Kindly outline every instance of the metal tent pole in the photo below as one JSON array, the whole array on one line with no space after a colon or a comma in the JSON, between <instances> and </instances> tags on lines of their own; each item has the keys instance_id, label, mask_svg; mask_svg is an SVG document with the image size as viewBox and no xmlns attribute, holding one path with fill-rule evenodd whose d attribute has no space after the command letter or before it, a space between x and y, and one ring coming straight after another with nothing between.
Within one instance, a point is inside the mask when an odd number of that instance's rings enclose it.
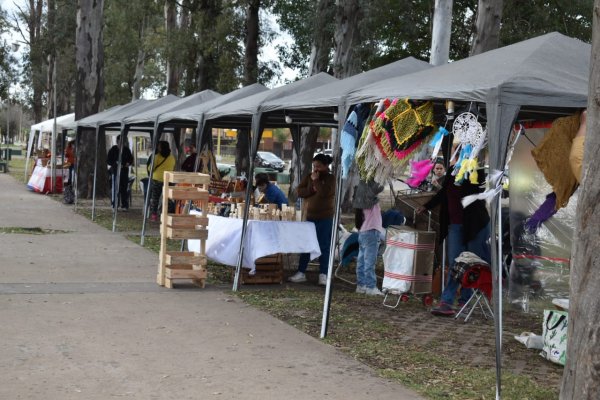
<instances>
[{"instance_id":1,"label":"metal tent pole","mask_svg":"<svg viewBox=\"0 0 600 400\"><path fill-rule=\"evenodd\" d=\"M151 138L151 155L152 159L148 179L148 184L146 189L146 193L144 197L143 218L140 245L144 246L145 238L145 234L147 217L150 195L152 187L152 173L154 168L155 158L155 152L158 141L158 132L159 128L158 119L157 115L154 126L153 134Z\"/></svg>"},{"instance_id":2,"label":"metal tent pole","mask_svg":"<svg viewBox=\"0 0 600 400\"><path fill-rule=\"evenodd\" d=\"M332 293L332 286L333 268L337 238L342 193L342 174L340 170L340 161L341 157L340 150L340 137L346 118L346 114L348 110L347 106L338 105L338 130L333 133L338 135L334 148L334 163L333 170L336 175L335 205L331 239L327 278L323 310L320 338L322 339L327 336L330 308Z\"/></svg>"},{"instance_id":3,"label":"metal tent pole","mask_svg":"<svg viewBox=\"0 0 600 400\"><path fill-rule=\"evenodd\" d=\"M93 178L92 211L92 221L96 220L95 219L96 198L97 180L98 159L99 137L99 131L100 127L96 126L95 144L94 173Z\"/></svg>"},{"instance_id":4,"label":"metal tent pole","mask_svg":"<svg viewBox=\"0 0 600 400\"><path fill-rule=\"evenodd\" d=\"M245 206L239 251L233 286L231 291L237 291L239 287L239 279L243 261L244 243L247 232L247 228L249 213L252 183L254 168L254 160L258 148L258 144L260 140L260 129L262 114L260 111L252 116L251 136L249 156L250 156L249 165L249 173L245 197Z\"/></svg>"}]
</instances>

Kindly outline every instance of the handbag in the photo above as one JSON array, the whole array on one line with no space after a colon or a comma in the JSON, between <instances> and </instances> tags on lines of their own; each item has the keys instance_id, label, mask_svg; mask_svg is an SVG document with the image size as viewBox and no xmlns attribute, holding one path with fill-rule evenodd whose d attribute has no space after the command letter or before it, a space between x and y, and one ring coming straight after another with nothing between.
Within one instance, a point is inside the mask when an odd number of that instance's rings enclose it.
<instances>
[{"instance_id":1,"label":"handbag","mask_svg":"<svg viewBox=\"0 0 600 400\"><path fill-rule=\"evenodd\" d=\"M553 362L564 366L566 361L568 322L568 313L564 311L552 310L544 310L543 337L543 348L540 354L545 358Z\"/></svg>"}]
</instances>

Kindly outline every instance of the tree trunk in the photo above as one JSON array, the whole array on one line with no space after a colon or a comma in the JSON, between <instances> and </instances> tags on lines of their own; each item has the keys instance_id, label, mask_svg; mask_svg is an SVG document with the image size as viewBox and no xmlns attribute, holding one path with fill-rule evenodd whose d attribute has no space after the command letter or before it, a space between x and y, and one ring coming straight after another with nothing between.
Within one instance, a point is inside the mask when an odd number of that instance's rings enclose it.
<instances>
[{"instance_id":1,"label":"tree trunk","mask_svg":"<svg viewBox=\"0 0 600 400\"><path fill-rule=\"evenodd\" d=\"M333 65L334 67L334 76L341 79L354 75L360 71L360 60L355 54L354 50L360 43L360 39L361 35L359 29L363 17L358 0L337 0L337 6L335 40L335 49ZM341 208L346 212L350 211L354 188L358 180L357 169L351 169L345 182L342 194ZM339 137L339 133L335 130L332 139L332 146L335 150ZM333 155L336 160L341 156L339 152Z\"/></svg>"},{"instance_id":2,"label":"tree trunk","mask_svg":"<svg viewBox=\"0 0 600 400\"><path fill-rule=\"evenodd\" d=\"M79 0L77 14L76 47L76 61L77 75L75 99L75 119L77 120L99 112L103 108L104 92L103 64L104 58L102 38L103 30L103 0ZM93 161L95 157L95 134L86 134L78 138L77 157L79 163L78 170L78 195L84 197L90 192L88 188L89 178L93 173ZM106 176L106 148L104 140L99 140L98 158L97 195L101 196L106 194L107 181Z\"/></svg>"},{"instance_id":3,"label":"tree trunk","mask_svg":"<svg viewBox=\"0 0 600 400\"><path fill-rule=\"evenodd\" d=\"M146 52L144 48L144 36L148 18L147 16L144 16L140 28L139 36L140 40L140 46L137 57L136 62L136 66L133 80L132 89L132 101L139 99L141 95L141 84L143 77L145 65Z\"/></svg>"},{"instance_id":4,"label":"tree trunk","mask_svg":"<svg viewBox=\"0 0 600 400\"><path fill-rule=\"evenodd\" d=\"M41 40L41 36L43 9L43 0L29 0L28 4L29 10L29 14L27 20L29 35L31 76L32 92L32 109L34 122L41 122L43 119L43 111L42 99L45 87L45 81L43 71L44 61L43 50Z\"/></svg>"},{"instance_id":5,"label":"tree trunk","mask_svg":"<svg viewBox=\"0 0 600 400\"><path fill-rule=\"evenodd\" d=\"M318 0L315 16L315 21L313 39L311 50L309 69L310 76L318 73L327 71L330 61L330 53L333 47L333 44L330 33L327 31L328 21L334 18L334 4L332 0Z\"/></svg>"},{"instance_id":6,"label":"tree trunk","mask_svg":"<svg viewBox=\"0 0 600 400\"><path fill-rule=\"evenodd\" d=\"M175 40L176 33L178 28L177 25L177 19L176 0L166 0L164 8L165 26L167 37L167 63L166 67L167 89L167 94L178 95L179 87L179 78L178 67L176 59L177 59L172 48L172 45Z\"/></svg>"},{"instance_id":7,"label":"tree trunk","mask_svg":"<svg viewBox=\"0 0 600 400\"><path fill-rule=\"evenodd\" d=\"M258 78L258 63L259 41L260 30L259 21L260 0L249 0L247 5L246 14L245 56L244 61L244 86L246 86L257 82Z\"/></svg>"},{"instance_id":8,"label":"tree trunk","mask_svg":"<svg viewBox=\"0 0 600 400\"><path fill-rule=\"evenodd\" d=\"M572 251L568 338L566 364L564 368L560 399L592 400L600 398L600 381L598 373L600 369L600 337L599 333L600 319L600 254L600 205L597 201L600 197L600 164L592 161L600 151L600 65L600 0L595 0L593 14L593 29L591 67L589 82L589 94L587 116L587 131L585 141L584 161L582 171L583 178L577 207L576 234Z\"/></svg>"},{"instance_id":9,"label":"tree trunk","mask_svg":"<svg viewBox=\"0 0 600 400\"><path fill-rule=\"evenodd\" d=\"M502 16L503 0L479 0L478 7L475 33L470 55L475 55L497 48L499 44L500 25Z\"/></svg>"},{"instance_id":10,"label":"tree trunk","mask_svg":"<svg viewBox=\"0 0 600 400\"><path fill-rule=\"evenodd\" d=\"M326 72L330 64L330 54L333 46L332 35L327 29L328 23L334 16L334 4L332 0L319 0L316 8L310 59L309 66L310 75L314 75L321 72ZM297 197L296 189L303 177L309 174L312 169L312 160L316 145L318 136L320 131L318 127L302 127L299 132L292 128L292 137L294 144L292 155L290 181L290 185L288 193L290 204L296 201Z\"/></svg>"},{"instance_id":11,"label":"tree trunk","mask_svg":"<svg viewBox=\"0 0 600 400\"><path fill-rule=\"evenodd\" d=\"M354 75L360 71L360 60L355 55L354 49L360 44L360 32L359 27L363 16L359 4L359 0L338 0L336 6L336 28L334 36L335 44L335 49L333 63L334 77L342 79Z\"/></svg>"},{"instance_id":12,"label":"tree trunk","mask_svg":"<svg viewBox=\"0 0 600 400\"><path fill-rule=\"evenodd\" d=\"M252 185L252 178L248 177L249 173L250 158L249 153L249 147L250 143L249 136L249 129L237 129L237 138L235 152L235 162L236 172L237 176L241 176L243 171L248 178L250 183Z\"/></svg>"},{"instance_id":13,"label":"tree trunk","mask_svg":"<svg viewBox=\"0 0 600 400\"><path fill-rule=\"evenodd\" d=\"M436 66L442 65L447 63L449 59L450 40L451 36L452 16L453 0L435 0L435 7L433 19L432 36L432 40L430 54L430 64Z\"/></svg>"},{"instance_id":14,"label":"tree trunk","mask_svg":"<svg viewBox=\"0 0 600 400\"><path fill-rule=\"evenodd\" d=\"M54 92L55 90L53 78L56 54L56 44L54 38L56 35L56 4L54 0L47 0L47 31L53 39L51 44L51 48L45 51L49 50L47 60L48 63L46 85L48 94L47 99L47 119L54 118Z\"/></svg>"},{"instance_id":15,"label":"tree trunk","mask_svg":"<svg viewBox=\"0 0 600 400\"><path fill-rule=\"evenodd\" d=\"M302 179L312 171L312 160L318 137L319 131L319 127L307 127L301 129L299 134L297 130L292 129L292 139L294 143L292 157L290 173L290 185L288 193L288 198L291 205L297 200L297 187Z\"/></svg>"}]
</instances>

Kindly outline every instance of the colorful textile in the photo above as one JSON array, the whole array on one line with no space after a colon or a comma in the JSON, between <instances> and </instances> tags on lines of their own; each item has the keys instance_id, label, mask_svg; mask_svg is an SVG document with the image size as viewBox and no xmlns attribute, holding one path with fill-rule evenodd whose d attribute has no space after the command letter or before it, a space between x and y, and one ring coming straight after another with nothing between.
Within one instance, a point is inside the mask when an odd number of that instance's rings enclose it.
<instances>
[{"instance_id":1,"label":"colorful textile","mask_svg":"<svg viewBox=\"0 0 600 400\"><path fill-rule=\"evenodd\" d=\"M369 116L369 107L363 104L358 104L354 109L348 118L341 133L340 144L342 151L341 161L342 169L342 177L347 178L348 174L356 153L356 145L360 137L366 121Z\"/></svg>"},{"instance_id":2,"label":"colorful textile","mask_svg":"<svg viewBox=\"0 0 600 400\"><path fill-rule=\"evenodd\" d=\"M415 107L408 99L391 101L383 98L379 103L373 117L365 128L357 156L357 161L361 178L365 180L373 179L380 183L384 183L386 179L390 177L394 170L401 169L408 163L409 157L425 143L425 139L433 130L433 105L430 101Z\"/></svg>"},{"instance_id":3,"label":"colorful textile","mask_svg":"<svg viewBox=\"0 0 600 400\"><path fill-rule=\"evenodd\" d=\"M571 146L579 128L580 122L580 113L574 115L557 119L553 122L552 126L538 146L531 151L533 157L546 180L552 187L553 191L556 195L556 210L566 206L570 197L576 189L578 184L575 176L569 166L569 159Z\"/></svg>"},{"instance_id":4,"label":"colorful textile","mask_svg":"<svg viewBox=\"0 0 600 400\"><path fill-rule=\"evenodd\" d=\"M551 193L546 196L546 199L535 212L527 221L524 226L529 233L535 233L541 224L547 220L551 217L557 212L556 205L557 198L555 193Z\"/></svg>"}]
</instances>

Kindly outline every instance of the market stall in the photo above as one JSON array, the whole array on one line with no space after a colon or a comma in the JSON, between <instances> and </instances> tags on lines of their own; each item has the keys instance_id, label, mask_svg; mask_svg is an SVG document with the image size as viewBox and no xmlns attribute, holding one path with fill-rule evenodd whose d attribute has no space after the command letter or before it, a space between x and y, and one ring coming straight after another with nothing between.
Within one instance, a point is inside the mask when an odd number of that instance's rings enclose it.
<instances>
[{"instance_id":1,"label":"market stall","mask_svg":"<svg viewBox=\"0 0 600 400\"><path fill-rule=\"evenodd\" d=\"M60 166L57 166L55 172L55 190L52 189L52 169L48 159L38 159L34 167L33 171L27 184L28 188L36 192L45 194L48 193L62 193L63 189L63 182L66 182L68 178L69 168L64 169Z\"/></svg>"},{"instance_id":2,"label":"market stall","mask_svg":"<svg viewBox=\"0 0 600 400\"><path fill-rule=\"evenodd\" d=\"M502 188L503 175L510 157L510 151L518 137L513 130L514 123L530 120L549 120L572 114L587 106L590 45L554 32L545 35L404 77L386 80L354 91L350 96L350 103L376 102L383 98L433 101L441 106L448 100L467 106L471 104L476 108L480 123L485 125L488 144L490 175L496 178L488 180L488 197L491 213L492 269L494 276L494 305L496 340L497 391L498 398L501 390L502 319L501 240L502 234L499 194Z\"/></svg>"},{"instance_id":3,"label":"market stall","mask_svg":"<svg viewBox=\"0 0 600 400\"><path fill-rule=\"evenodd\" d=\"M247 233L244 239L244 246L245 250L242 261L242 266L252 271L256 268L255 261L259 258L278 253L310 253L312 260L321 255L313 222L289 221L271 221L249 220L248 224ZM206 242L206 256L214 261L233 267L237 266L239 249L242 238L242 229L243 219L237 218L230 218L214 215L209 215L210 234ZM200 242L196 240L188 240L188 251L200 251ZM196 214L196 211L191 211L190 214ZM298 240L299 236L303 240Z\"/></svg>"}]
</instances>

